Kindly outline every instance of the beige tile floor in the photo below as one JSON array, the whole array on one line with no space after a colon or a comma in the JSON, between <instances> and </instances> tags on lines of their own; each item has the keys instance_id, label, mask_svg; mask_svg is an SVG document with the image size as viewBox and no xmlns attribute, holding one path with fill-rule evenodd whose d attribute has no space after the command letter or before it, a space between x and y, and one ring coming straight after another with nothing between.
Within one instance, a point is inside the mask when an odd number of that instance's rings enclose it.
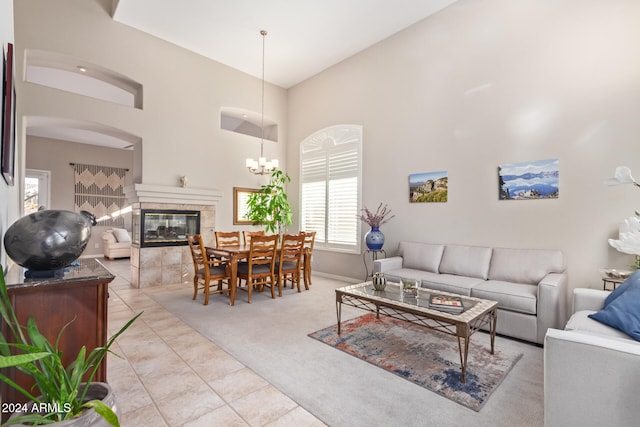
<instances>
[{"instance_id":1,"label":"beige tile floor","mask_svg":"<svg viewBox=\"0 0 640 427\"><path fill-rule=\"evenodd\" d=\"M107 379L114 389L121 414L121 426L143 427L173 426L301 426L324 426L324 424L288 397L214 343L197 332L154 301L150 296L155 292L165 292L169 287L134 289L129 284L130 268L128 260L100 260L116 277L110 284L108 335L114 334L136 313L144 311L143 315L118 339L112 348L121 358L109 354Z\"/></svg>"}]
</instances>

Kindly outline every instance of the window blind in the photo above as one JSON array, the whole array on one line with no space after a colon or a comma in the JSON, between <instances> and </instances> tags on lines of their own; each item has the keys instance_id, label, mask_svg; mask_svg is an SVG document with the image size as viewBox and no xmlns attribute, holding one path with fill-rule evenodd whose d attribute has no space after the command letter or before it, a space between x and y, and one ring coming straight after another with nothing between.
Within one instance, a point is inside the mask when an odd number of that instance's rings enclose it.
<instances>
[{"instance_id":1,"label":"window blind","mask_svg":"<svg viewBox=\"0 0 640 427\"><path fill-rule=\"evenodd\" d=\"M301 190L301 230L316 231L315 246L321 248L360 253L360 224L358 217L360 202L361 160L361 139L362 127L354 125L341 125L322 130L303 141L301 149L301 170L300 174Z\"/></svg>"}]
</instances>

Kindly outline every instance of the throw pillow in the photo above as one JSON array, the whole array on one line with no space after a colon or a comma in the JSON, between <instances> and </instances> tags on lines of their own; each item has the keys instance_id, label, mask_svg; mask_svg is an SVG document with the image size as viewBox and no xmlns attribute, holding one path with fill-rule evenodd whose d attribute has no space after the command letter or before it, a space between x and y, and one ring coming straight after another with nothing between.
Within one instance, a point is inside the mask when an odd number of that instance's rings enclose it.
<instances>
[{"instance_id":1,"label":"throw pillow","mask_svg":"<svg viewBox=\"0 0 640 427\"><path fill-rule=\"evenodd\" d=\"M631 281L625 286L625 290L620 293L601 310L595 313L589 315L589 317L602 323L617 329L625 333L636 340L640 341L640 276L636 274L637 280Z\"/></svg>"},{"instance_id":2,"label":"throw pillow","mask_svg":"<svg viewBox=\"0 0 640 427\"><path fill-rule=\"evenodd\" d=\"M625 280L625 281L609 294L605 300L603 307L604 308L620 296L630 289L633 283L640 283L640 270L638 270Z\"/></svg>"},{"instance_id":3,"label":"throw pillow","mask_svg":"<svg viewBox=\"0 0 640 427\"><path fill-rule=\"evenodd\" d=\"M131 238L128 233L125 229L113 229L113 232L118 242L131 242Z\"/></svg>"}]
</instances>

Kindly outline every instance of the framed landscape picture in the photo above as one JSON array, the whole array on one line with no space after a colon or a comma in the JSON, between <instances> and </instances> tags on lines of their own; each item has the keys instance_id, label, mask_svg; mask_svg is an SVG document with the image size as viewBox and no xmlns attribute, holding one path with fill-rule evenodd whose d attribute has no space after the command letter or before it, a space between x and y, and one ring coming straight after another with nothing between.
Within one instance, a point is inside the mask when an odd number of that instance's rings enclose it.
<instances>
[{"instance_id":1,"label":"framed landscape picture","mask_svg":"<svg viewBox=\"0 0 640 427\"><path fill-rule=\"evenodd\" d=\"M409 175L409 199L411 203L438 202L447 202L448 198L448 171L439 171L437 172L429 172L413 174Z\"/></svg>"},{"instance_id":2,"label":"framed landscape picture","mask_svg":"<svg viewBox=\"0 0 640 427\"><path fill-rule=\"evenodd\" d=\"M559 163L557 158L537 161L518 163L505 164L498 166L499 190L499 200L506 200L554 199L559 197Z\"/></svg>"}]
</instances>

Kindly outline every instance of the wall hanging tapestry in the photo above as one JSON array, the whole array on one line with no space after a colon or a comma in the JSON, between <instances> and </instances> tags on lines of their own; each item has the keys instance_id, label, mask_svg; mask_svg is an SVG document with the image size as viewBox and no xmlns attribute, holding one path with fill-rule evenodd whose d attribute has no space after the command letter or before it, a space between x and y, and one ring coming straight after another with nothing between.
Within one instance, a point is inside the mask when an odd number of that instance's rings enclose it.
<instances>
[{"instance_id":1,"label":"wall hanging tapestry","mask_svg":"<svg viewBox=\"0 0 640 427\"><path fill-rule=\"evenodd\" d=\"M122 209L125 204L124 186L126 173L129 169L83 164L71 164L75 172L75 200L74 207L77 212L84 210L91 212L98 218L98 225L107 226L124 227L124 222L122 216L110 217L111 214Z\"/></svg>"}]
</instances>

